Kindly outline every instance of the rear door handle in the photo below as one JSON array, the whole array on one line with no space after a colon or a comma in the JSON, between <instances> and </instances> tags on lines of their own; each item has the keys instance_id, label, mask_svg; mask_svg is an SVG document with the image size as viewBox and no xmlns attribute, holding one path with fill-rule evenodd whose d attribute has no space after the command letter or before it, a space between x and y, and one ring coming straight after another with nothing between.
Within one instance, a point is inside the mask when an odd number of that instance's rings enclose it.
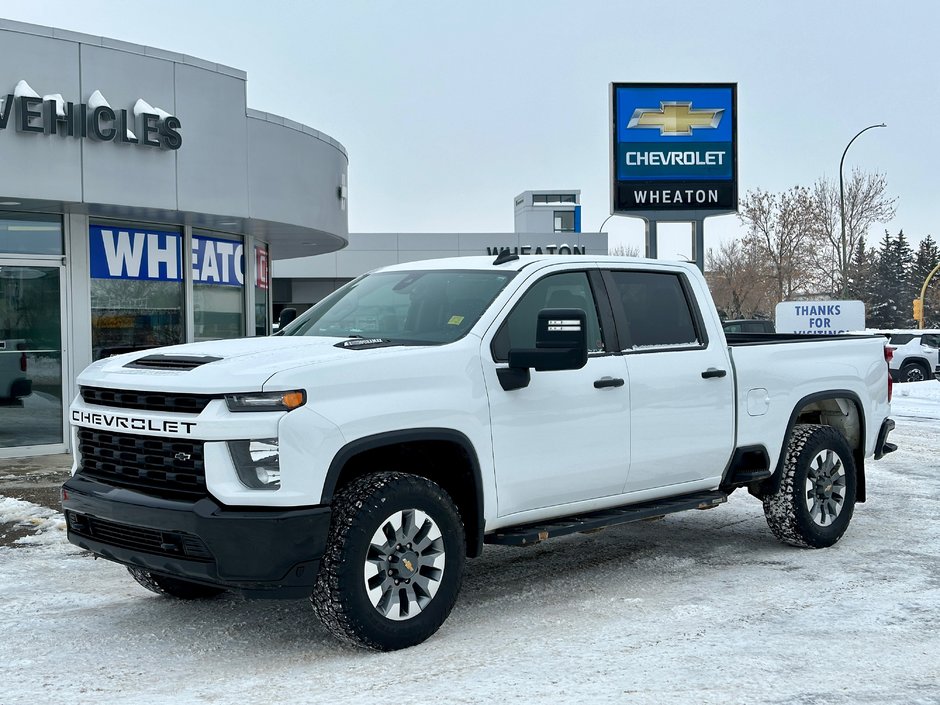
<instances>
[{"instance_id":1,"label":"rear door handle","mask_svg":"<svg viewBox=\"0 0 940 705\"><path fill-rule=\"evenodd\" d=\"M622 378L604 377L593 382L595 388L620 387L624 385L624 381Z\"/></svg>"},{"instance_id":2,"label":"rear door handle","mask_svg":"<svg viewBox=\"0 0 940 705\"><path fill-rule=\"evenodd\" d=\"M709 368L701 373L702 378L706 379L713 378L721 378L725 377L727 373L726 370L719 369L715 368Z\"/></svg>"}]
</instances>

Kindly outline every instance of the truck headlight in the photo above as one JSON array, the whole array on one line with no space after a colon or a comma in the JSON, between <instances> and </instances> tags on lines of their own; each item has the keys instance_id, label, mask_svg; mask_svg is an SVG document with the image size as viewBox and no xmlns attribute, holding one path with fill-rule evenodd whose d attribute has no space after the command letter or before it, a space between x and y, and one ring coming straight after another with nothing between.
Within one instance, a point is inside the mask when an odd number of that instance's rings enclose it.
<instances>
[{"instance_id":1,"label":"truck headlight","mask_svg":"<svg viewBox=\"0 0 940 705\"><path fill-rule=\"evenodd\" d=\"M230 453L240 481L248 488L264 490L276 490L280 488L279 448L277 438L270 439L229 441L228 445Z\"/></svg>"},{"instance_id":2,"label":"truck headlight","mask_svg":"<svg viewBox=\"0 0 940 705\"><path fill-rule=\"evenodd\" d=\"M228 409L233 412L269 411L290 411L303 405L306 401L306 393L302 390L294 390L292 391L270 392L258 392L226 395L225 398Z\"/></svg>"}]
</instances>

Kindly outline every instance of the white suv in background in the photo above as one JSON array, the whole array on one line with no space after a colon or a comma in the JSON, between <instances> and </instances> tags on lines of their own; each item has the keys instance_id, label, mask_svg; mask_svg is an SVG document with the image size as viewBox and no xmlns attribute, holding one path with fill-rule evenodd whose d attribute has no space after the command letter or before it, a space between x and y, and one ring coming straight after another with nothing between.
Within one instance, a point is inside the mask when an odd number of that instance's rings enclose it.
<instances>
[{"instance_id":1,"label":"white suv in background","mask_svg":"<svg viewBox=\"0 0 940 705\"><path fill-rule=\"evenodd\" d=\"M940 361L940 329L914 330L887 330L869 331L887 336L889 346L894 348L893 357L890 363L890 372L896 382L916 382L931 379Z\"/></svg>"}]
</instances>

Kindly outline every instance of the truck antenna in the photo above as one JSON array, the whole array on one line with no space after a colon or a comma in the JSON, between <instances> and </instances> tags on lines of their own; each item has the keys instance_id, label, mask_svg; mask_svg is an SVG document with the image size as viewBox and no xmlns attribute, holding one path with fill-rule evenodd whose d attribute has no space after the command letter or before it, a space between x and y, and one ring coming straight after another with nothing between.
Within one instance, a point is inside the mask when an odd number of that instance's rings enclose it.
<instances>
[{"instance_id":1,"label":"truck antenna","mask_svg":"<svg viewBox=\"0 0 940 705\"><path fill-rule=\"evenodd\" d=\"M519 255L511 252L508 248L503 248L499 253L496 259L494 260L493 265L500 265L512 261L519 259Z\"/></svg>"}]
</instances>

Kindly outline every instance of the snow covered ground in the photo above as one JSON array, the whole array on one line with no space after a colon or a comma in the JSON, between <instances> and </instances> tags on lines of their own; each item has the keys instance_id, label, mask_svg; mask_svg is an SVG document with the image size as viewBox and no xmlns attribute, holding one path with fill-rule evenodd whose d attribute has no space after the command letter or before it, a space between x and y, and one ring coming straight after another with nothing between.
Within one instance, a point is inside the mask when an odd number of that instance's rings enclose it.
<instances>
[{"instance_id":1,"label":"snow covered ground","mask_svg":"<svg viewBox=\"0 0 940 705\"><path fill-rule=\"evenodd\" d=\"M248 602L232 596L195 604L162 599L139 588L119 565L94 560L66 542L60 516L28 503L0 497L0 524L24 520L40 531L0 550L0 704L43 703L417 703L807 703L940 703L940 383L930 382L895 386L896 453L868 465L868 503L859 506L845 538L831 550L799 550L778 544L766 526L759 503L741 491L716 510L675 515L664 520L553 540L528 550L488 546L482 558L471 561L458 605L439 633L423 645L391 654L368 653L336 644L317 623L306 601Z\"/></svg>"}]
</instances>

